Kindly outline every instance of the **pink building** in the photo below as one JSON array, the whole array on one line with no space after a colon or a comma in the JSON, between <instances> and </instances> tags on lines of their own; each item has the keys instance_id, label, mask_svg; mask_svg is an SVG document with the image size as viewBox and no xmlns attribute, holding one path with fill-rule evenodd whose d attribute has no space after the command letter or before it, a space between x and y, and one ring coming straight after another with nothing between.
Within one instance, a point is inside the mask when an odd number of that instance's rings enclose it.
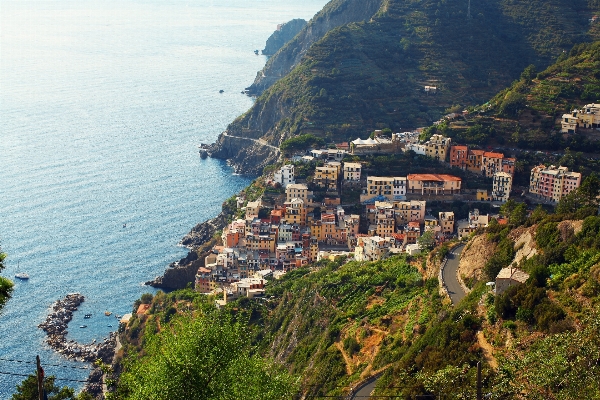
<instances>
[{"instance_id":1,"label":"pink building","mask_svg":"<svg viewBox=\"0 0 600 400\"><path fill-rule=\"evenodd\" d=\"M569 172L567 167L560 167L540 165L532 169L530 179L530 187L529 192L540 198L557 203L560 199L579 187L581 183L581 173Z\"/></svg>"}]
</instances>

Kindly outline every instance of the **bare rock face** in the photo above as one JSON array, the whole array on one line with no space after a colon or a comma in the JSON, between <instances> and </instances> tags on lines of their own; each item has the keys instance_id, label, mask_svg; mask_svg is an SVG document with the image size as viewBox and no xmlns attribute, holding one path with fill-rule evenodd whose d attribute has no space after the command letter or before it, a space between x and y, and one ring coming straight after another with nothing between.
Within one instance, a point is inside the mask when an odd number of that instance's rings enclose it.
<instances>
[{"instance_id":1,"label":"bare rock face","mask_svg":"<svg viewBox=\"0 0 600 400\"><path fill-rule=\"evenodd\" d=\"M218 141L208 150L211 157L227 160L231 166L235 169L236 173L256 175L261 174L264 167L277 161L279 157L280 153L278 148L269 144L262 140L247 137L233 136L225 132L220 135Z\"/></svg>"}]
</instances>

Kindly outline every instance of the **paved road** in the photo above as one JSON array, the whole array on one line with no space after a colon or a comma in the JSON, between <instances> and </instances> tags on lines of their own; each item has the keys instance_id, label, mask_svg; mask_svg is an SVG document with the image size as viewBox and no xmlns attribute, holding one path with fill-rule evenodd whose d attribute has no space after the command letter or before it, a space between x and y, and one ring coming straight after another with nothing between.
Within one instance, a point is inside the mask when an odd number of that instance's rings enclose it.
<instances>
[{"instance_id":1,"label":"paved road","mask_svg":"<svg viewBox=\"0 0 600 400\"><path fill-rule=\"evenodd\" d=\"M376 383L378 378L374 379L368 383L352 395L351 400L364 400L369 399L371 394L375 388Z\"/></svg>"},{"instance_id":2,"label":"paved road","mask_svg":"<svg viewBox=\"0 0 600 400\"><path fill-rule=\"evenodd\" d=\"M448 290L451 300L454 305L458 304L466 295L458 281L457 274L460 257L465 245L461 245L448 254L448 261L442 273L442 278Z\"/></svg>"}]
</instances>

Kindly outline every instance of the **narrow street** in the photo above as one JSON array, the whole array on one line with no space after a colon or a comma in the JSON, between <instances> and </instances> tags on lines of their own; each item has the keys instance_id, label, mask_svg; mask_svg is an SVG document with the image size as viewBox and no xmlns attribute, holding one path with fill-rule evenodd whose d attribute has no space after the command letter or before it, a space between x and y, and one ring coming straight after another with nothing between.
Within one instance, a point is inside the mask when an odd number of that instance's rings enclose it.
<instances>
[{"instance_id":1,"label":"narrow street","mask_svg":"<svg viewBox=\"0 0 600 400\"><path fill-rule=\"evenodd\" d=\"M442 279L448 290L453 305L458 304L466 295L458 281L457 274L459 265L460 257L465 245L461 245L448 254L447 258L448 260L442 274Z\"/></svg>"}]
</instances>

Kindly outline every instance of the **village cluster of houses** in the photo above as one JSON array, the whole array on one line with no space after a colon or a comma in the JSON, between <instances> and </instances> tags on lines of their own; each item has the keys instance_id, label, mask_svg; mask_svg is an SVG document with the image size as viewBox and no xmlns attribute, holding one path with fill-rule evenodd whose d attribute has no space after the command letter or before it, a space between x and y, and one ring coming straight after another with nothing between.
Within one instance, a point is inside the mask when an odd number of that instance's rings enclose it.
<instances>
[{"instance_id":1,"label":"village cluster of houses","mask_svg":"<svg viewBox=\"0 0 600 400\"><path fill-rule=\"evenodd\" d=\"M230 297L244 296L253 297L264 295L265 278L270 275L275 276L325 258L332 259L340 255L350 256L359 261L375 261L397 253L414 254L420 252L419 238L426 232L431 232L434 239L439 243L456 234L461 238L489 224L491 218L496 218L501 223L506 223L501 217L480 214L478 210L471 211L467 220L455 221L454 212L440 212L437 216L427 215L425 198L440 199L461 193L462 181L458 176L443 174L409 174L405 177L363 176L361 162L343 162L345 155L392 153L400 151L412 151L447 163L453 167L493 178L493 189L490 196L485 189L477 191L477 200L506 202L511 192L516 160L501 153L474 149L461 145L452 145L451 139L435 134L427 141L421 144L418 131L393 134L391 139L378 134L372 138L339 144L333 149L315 149L304 155L295 155L292 160L298 162L322 160L324 164L316 167L311 182L327 194L318 203L306 183L296 183L295 164L286 164L273 173L269 183L283 187L286 200L267 209L260 199L247 202L242 198L238 198L238 208L245 210L244 218L233 221L221 232L222 246L215 246L196 275L196 289L203 293L223 292L222 304ZM530 193L542 199L557 202L580 185L581 174L568 171L566 167L540 165L531 170ZM360 203L364 207L363 222L367 233L359 233L361 215L346 213L339 196L340 185L361 188Z\"/></svg>"},{"instance_id":2,"label":"village cluster of houses","mask_svg":"<svg viewBox=\"0 0 600 400\"><path fill-rule=\"evenodd\" d=\"M586 105L581 109L576 109L567 114L563 114L561 121L561 133L572 134L577 133L578 129L579 128L600 130L600 104L591 103Z\"/></svg>"}]
</instances>

